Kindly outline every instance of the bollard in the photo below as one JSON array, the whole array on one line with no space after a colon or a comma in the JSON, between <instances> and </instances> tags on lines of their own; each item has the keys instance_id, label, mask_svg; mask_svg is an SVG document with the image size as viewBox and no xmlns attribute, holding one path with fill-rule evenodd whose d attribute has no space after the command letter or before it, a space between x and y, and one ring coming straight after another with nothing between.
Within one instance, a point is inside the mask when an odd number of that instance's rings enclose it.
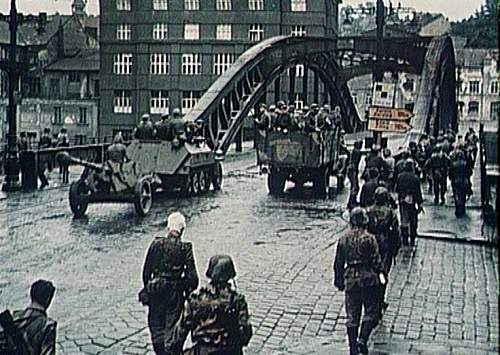
<instances>
[{"instance_id":1,"label":"bollard","mask_svg":"<svg viewBox=\"0 0 500 355\"><path fill-rule=\"evenodd\" d=\"M37 189L37 176L36 155L34 151L21 151L20 154L21 181L22 187L24 191L32 191Z\"/></svg>"}]
</instances>

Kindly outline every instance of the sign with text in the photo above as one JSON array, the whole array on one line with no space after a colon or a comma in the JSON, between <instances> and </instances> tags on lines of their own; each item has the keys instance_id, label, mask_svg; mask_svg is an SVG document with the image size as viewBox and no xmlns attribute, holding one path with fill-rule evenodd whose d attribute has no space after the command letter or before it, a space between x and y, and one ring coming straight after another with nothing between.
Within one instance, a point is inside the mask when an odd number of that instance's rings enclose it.
<instances>
[{"instance_id":1,"label":"sign with text","mask_svg":"<svg viewBox=\"0 0 500 355\"><path fill-rule=\"evenodd\" d=\"M393 120L383 119L369 118L368 123L368 130L372 131L381 132L387 132L404 133L409 131L412 127L408 122L400 120Z\"/></svg>"},{"instance_id":2,"label":"sign with text","mask_svg":"<svg viewBox=\"0 0 500 355\"><path fill-rule=\"evenodd\" d=\"M394 103L395 87L396 87L394 83L389 83L375 82L373 88L372 105L375 106L385 107L392 108Z\"/></svg>"},{"instance_id":3,"label":"sign with text","mask_svg":"<svg viewBox=\"0 0 500 355\"><path fill-rule=\"evenodd\" d=\"M408 121L414 116L411 112L405 109L399 109L380 107L369 107L369 118L379 119L400 120L404 121Z\"/></svg>"}]
</instances>

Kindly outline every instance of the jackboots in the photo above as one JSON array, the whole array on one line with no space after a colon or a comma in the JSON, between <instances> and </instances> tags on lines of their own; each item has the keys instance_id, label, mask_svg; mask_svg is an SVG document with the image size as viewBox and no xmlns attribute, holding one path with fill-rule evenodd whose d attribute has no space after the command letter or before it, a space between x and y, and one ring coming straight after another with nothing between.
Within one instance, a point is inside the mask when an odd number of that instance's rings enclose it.
<instances>
[{"instance_id":1,"label":"jackboots","mask_svg":"<svg viewBox=\"0 0 500 355\"><path fill-rule=\"evenodd\" d=\"M376 326L377 322L373 321L366 321L361 324L361 329L358 341L358 349L359 353L364 354L368 354L368 340L371 333L375 326Z\"/></svg>"},{"instance_id":2,"label":"jackboots","mask_svg":"<svg viewBox=\"0 0 500 355\"><path fill-rule=\"evenodd\" d=\"M165 344L163 343L153 343L153 349L156 355L167 355L166 349L165 348Z\"/></svg>"},{"instance_id":3,"label":"jackboots","mask_svg":"<svg viewBox=\"0 0 500 355\"><path fill-rule=\"evenodd\" d=\"M347 327L348 340L349 346L349 354L352 355L357 355L358 353L358 347L357 343L358 333L358 327Z\"/></svg>"}]
</instances>

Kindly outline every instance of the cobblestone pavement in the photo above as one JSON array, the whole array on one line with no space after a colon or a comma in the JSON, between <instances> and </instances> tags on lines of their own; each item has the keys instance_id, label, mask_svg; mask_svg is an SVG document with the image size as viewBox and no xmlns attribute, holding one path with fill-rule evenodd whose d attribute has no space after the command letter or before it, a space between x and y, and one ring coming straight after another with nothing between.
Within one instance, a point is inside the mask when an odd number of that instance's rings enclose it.
<instances>
[{"instance_id":1,"label":"cobblestone pavement","mask_svg":"<svg viewBox=\"0 0 500 355\"><path fill-rule=\"evenodd\" d=\"M144 219L137 219L129 205L91 206L88 220L73 220L67 206L66 188L10 198L0 202L0 241L0 308L17 308L25 305L30 284L35 278L44 277L54 280L58 293L50 313L59 321L58 354L148 354L151 349L146 323L146 309L137 302L143 256L151 239L163 233L166 214L178 208L188 216L187 239L193 241L199 274L203 275L209 257L216 253L229 253L236 259L239 289L247 295L255 333L246 354L346 354L343 295L331 286L331 264L337 238L347 226L342 216L346 194L327 201L299 198L290 193L284 199L267 196L264 177L256 174L253 155L245 155L226 162L226 181L222 192L188 200L168 198L156 202L151 214ZM498 351L498 256L496 251L485 246L459 244L445 241L421 239L415 252L408 251L400 256L391 278L388 300L391 305L375 337L374 348L379 354L414 353L444 354L477 351L481 354ZM438 206L428 206L428 214L437 212ZM447 217L452 225L455 218Z\"/></svg>"}]
</instances>

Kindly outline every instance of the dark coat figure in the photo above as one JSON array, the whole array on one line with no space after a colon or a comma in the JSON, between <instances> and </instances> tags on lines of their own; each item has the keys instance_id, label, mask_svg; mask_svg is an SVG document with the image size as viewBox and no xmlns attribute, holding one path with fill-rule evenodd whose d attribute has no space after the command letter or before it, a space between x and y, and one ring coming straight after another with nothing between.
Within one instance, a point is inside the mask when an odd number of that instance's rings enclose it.
<instances>
[{"instance_id":1,"label":"dark coat figure","mask_svg":"<svg viewBox=\"0 0 500 355\"><path fill-rule=\"evenodd\" d=\"M359 185L359 177L358 179L359 171L359 166L361 159L362 155L361 151L362 145L362 141L356 141L353 150L350 152L347 167L347 174L350 184L350 192L348 204L347 206L350 211L353 208L357 205L357 196L360 190Z\"/></svg>"},{"instance_id":2,"label":"dark coat figure","mask_svg":"<svg viewBox=\"0 0 500 355\"><path fill-rule=\"evenodd\" d=\"M379 176L384 176L388 168L384 160L380 155L378 146L373 146L371 152L367 155L365 163L365 170L363 174L363 178L368 181L369 177L369 171L373 168L377 169Z\"/></svg>"},{"instance_id":3,"label":"dark coat figure","mask_svg":"<svg viewBox=\"0 0 500 355\"><path fill-rule=\"evenodd\" d=\"M252 327L249 320L248 307L244 296L232 289L229 281L236 276L234 265L231 258L226 255L216 255L210 259L206 275L211 280L208 285L193 293L188 299L186 308L176 329L174 345L171 353L178 355L190 331L194 347L184 353L195 355L242 355L244 346L248 344L252 336Z\"/></svg>"},{"instance_id":4,"label":"dark coat figure","mask_svg":"<svg viewBox=\"0 0 500 355\"><path fill-rule=\"evenodd\" d=\"M17 147L19 152L21 152L25 151L29 149L29 142L25 132L21 132L20 135L20 136L17 142Z\"/></svg>"},{"instance_id":5,"label":"dark coat figure","mask_svg":"<svg viewBox=\"0 0 500 355\"><path fill-rule=\"evenodd\" d=\"M60 162L59 164L60 172L62 180L62 183L65 184L69 183L69 163L67 162ZM70 145L69 140L67 134L63 134L65 135L60 136L58 140L57 147L60 148L69 147Z\"/></svg>"},{"instance_id":6,"label":"dark coat figure","mask_svg":"<svg viewBox=\"0 0 500 355\"><path fill-rule=\"evenodd\" d=\"M463 153L458 153L457 158L451 165L450 173L450 177L452 184L453 193L455 205L455 215L458 217L463 216L465 213L466 196L471 188L470 183L471 169L467 163Z\"/></svg>"},{"instance_id":7,"label":"dark coat figure","mask_svg":"<svg viewBox=\"0 0 500 355\"><path fill-rule=\"evenodd\" d=\"M156 135L156 139L160 140L171 141L173 138L172 133L169 128L169 117L167 113L163 113L161 117L161 120L156 123L155 126Z\"/></svg>"},{"instance_id":8,"label":"dark coat figure","mask_svg":"<svg viewBox=\"0 0 500 355\"><path fill-rule=\"evenodd\" d=\"M341 237L338 243L334 264L334 285L340 290L345 292L345 302L347 319L346 324L349 342L350 354L368 354L367 343L372 330L378 323L380 316L379 294L380 282L379 274L382 270L381 260L376 238L367 232L366 227L369 220L366 211L362 208L357 207L352 210L350 216L351 229ZM364 315L360 333L358 339L358 331L363 307Z\"/></svg>"},{"instance_id":9,"label":"dark coat figure","mask_svg":"<svg viewBox=\"0 0 500 355\"><path fill-rule=\"evenodd\" d=\"M367 211L369 218L368 231L376 237L382 262L382 270L388 279L392 264L401 246L401 240L399 232L399 222L396 214L390 205L389 198L389 191L384 187L378 187L375 193L375 203ZM381 310L387 308L388 305L385 301L386 284L381 285Z\"/></svg>"},{"instance_id":10,"label":"dark coat figure","mask_svg":"<svg viewBox=\"0 0 500 355\"><path fill-rule=\"evenodd\" d=\"M254 121L258 130L269 130L271 126L271 118L270 114L267 109L267 107L265 104L261 104L260 109Z\"/></svg>"},{"instance_id":11,"label":"dark coat figure","mask_svg":"<svg viewBox=\"0 0 500 355\"><path fill-rule=\"evenodd\" d=\"M178 321L182 313L185 299L192 291L198 287L198 278L191 243L181 242L181 236L185 227L185 218L178 211L168 217L168 236L156 238L149 247L144 265L143 276L144 289L140 294L140 301L149 306L148 319L148 325L150 330L154 350L156 354L163 355L167 354L166 350L172 346L175 325Z\"/></svg>"},{"instance_id":12,"label":"dark coat figure","mask_svg":"<svg viewBox=\"0 0 500 355\"><path fill-rule=\"evenodd\" d=\"M113 141L113 144L112 144L108 147L106 152L107 154L107 159L112 162L115 163L121 164L125 162L126 158L126 147L123 143L123 139L121 135L122 134L118 134L114 137Z\"/></svg>"},{"instance_id":13,"label":"dark coat figure","mask_svg":"<svg viewBox=\"0 0 500 355\"><path fill-rule=\"evenodd\" d=\"M14 311L13 315L14 325L19 331L25 343L29 355L56 355L56 333L57 323L47 316L47 310L51 303L55 292L55 288L50 281L40 280L34 283L31 288L31 305L24 310ZM9 335L4 332L0 326L0 354L5 355L16 354L10 345Z\"/></svg>"},{"instance_id":14,"label":"dark coat figure","mask_svg":"<svg viewBox=\"0 0 500 355\"><path fill-rule=\"evenodd\" d=\"M408 245L408 237L410 237L410 242L411 246L415 246L415 240L417 235L418 221L418 214L421 210L421 206L423 202L420 180L414 172L414 162L411 160L407 160L404 167L404 171L399 175L396 184L395 191L398 195L400 213L401 233L403 245Z\"/></svg>"},{"instance_id":15,"label":"dark coat figure","mask_svg":"<svg viewBox=\"0 0 500 355\"><path fill-rule=\"evenodd\" d=\"M142 117L141 121L134 131L134 137L135 139L144 140L153 140L155 137L155 130L153 125L150 120L150 118L148 114L144 114Z\"/></svg>"},{"instance_id":16,"label":"dark coat figure","mask_svg":"<svg viewBox=\"0 0 500 355\"><path fill-rule=\"evenodd\" d=\"M377 187L381 186L379 182L379 173L376 168L372 168L368 171L369 179L367 182L363 184L361 191L360 198L360 203L361 207L367 207L373 205L374 201L375 192Z\"/></svg>"},{"instance_id":17,"label":"dark coat figure","mask_svg":"<svg viewBox=\"0 0 500 355\"><path fill-rule=\"evenodd\" d=\"M447 155L446 156L441 147L439 147L436 152L432 154L430 159L426 162L426 170L429 170L432 174L434 198L434 203L438 204L440 199L442 206L445 202L445 196L447 189L447 181L450 164L450 160Z\"/></svg>"},{"instance_id":18,"label":"dark coat figure","mask_svg":"<svg viewBox=\"0 0 500 355\"><path fill-rule=\"evenodd\" d=\"M41 155L43 156L39 156L38 163L38 176L41 182L40 189L42 189L50 184L49 183L45 175L45 170L49 168L50 162L49 157ZM40 138L38 145L39 149L47 149L52 147L53 145L52 139L50 135L50 129L45 128L43 134Z\"/></svg>"}]
</instances>

